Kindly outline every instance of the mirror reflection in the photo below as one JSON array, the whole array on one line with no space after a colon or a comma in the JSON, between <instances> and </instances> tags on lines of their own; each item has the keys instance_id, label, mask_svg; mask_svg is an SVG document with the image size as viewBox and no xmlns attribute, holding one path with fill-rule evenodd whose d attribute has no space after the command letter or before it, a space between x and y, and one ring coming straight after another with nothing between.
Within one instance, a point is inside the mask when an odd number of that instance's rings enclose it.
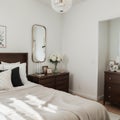
<instances>
[{"instance_id":1,"label":"mirror reflection","mask_svg":"<svg viewBox=\"0 0 120 120\"><path fill-rule=\"evenodd\" d=\"M98 52L98 56L99 54L98 59L98 96L104 96L104 71L109 70L110 70L109 65L110 62L108 61L117 61L117 63L120 63L120 18L113 18L115 19L111 19L102 21L99 22L99 37L98 48L99 46Z\"/></svg>"},{"instance_id":2,"label":"mirror reflection","mask_svg":"<svg viewBox=\"0 0 120 120\"><path fill-rule=\"evenodd\" d=\"M32 34L33 48L33 55L32 56L33 62L44 62L46 58L46 28L45 27L41 25L35 25L37 24L33 25L32 30Z\"/></svg>"},{"instance_id":3,"label":"mirror reflection","mask_svg":"<svg viewBox=\"0 0 120 120\"><path fill-rule=\"evenodd\" d=\"M120 56L120 18L116 18L114 19L108 20L100 22L99 27L99 34L100 32L99 36L101 42L102 40L103 42L101 46L106 46L103 48L105 48L107 59L107 61L111 60L115 60L117 56Z\"/></svg>"}]
</instances>

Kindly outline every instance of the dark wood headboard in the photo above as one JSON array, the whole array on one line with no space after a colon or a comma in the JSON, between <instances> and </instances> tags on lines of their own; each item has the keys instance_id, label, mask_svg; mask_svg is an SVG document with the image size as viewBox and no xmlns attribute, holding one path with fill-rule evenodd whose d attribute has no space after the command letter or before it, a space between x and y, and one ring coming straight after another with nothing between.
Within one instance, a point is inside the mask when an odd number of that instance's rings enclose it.
<instances>
[{"instance_id":1,"label":"dark wood headboard","mask_svg":"<svg viewBox=\"0 0 120 120\"><path fill-rule=\"evenodd\" d=\"M26 63L26 71L28 75L28 53L0 53L0 61L9 62L7 63L12 63L17 62Z\"/></svg>"}]
</instances>

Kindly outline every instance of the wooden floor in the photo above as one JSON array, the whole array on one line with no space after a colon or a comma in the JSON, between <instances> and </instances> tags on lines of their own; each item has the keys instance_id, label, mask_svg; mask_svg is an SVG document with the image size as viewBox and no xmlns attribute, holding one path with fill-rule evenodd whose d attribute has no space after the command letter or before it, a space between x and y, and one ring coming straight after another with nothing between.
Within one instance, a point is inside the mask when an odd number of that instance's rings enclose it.
<instances>
[{"instance_id":1,"label":"wooden floor","mask_svg":"<svg viewBox=\"0 0 120 120\"><path fill-rule=\"evenodd\" d=\"M104 106L105 106L108 111L113 113L116 114L120 115L120 106L113 105L108 102L106 102ZM97 101L103 105L103 100L102 100ZM83 98L85 98L84 96ZM87 97L86 99L88 99ZM89 98L89 100L90 100L90 99Z\"/></svg>"},{"instance_id":2,"label":"wooden floor","mask_svg":"<svg viewBox=\"0 0 120 120\"><path fill-rule=\"evenodd\" d=\"M108 111L113 113L118 114L120 115L120 106L115 105L111 105L111 104L106 102L105 106ZM103 104L103 101L98 101L102 104Z\"/></svg>"}]
</instances>

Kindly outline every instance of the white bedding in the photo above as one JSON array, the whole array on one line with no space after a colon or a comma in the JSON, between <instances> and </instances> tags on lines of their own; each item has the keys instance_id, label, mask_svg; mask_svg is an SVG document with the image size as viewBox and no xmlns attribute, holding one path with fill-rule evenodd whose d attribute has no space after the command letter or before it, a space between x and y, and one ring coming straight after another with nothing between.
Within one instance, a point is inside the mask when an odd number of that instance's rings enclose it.
<instances>
[{"instance_id":1,"label":"white bedding","mask_svg":"<svg viewBox=\"0 0 120 120\"><path fill-rule=\"evenodd\" d=\"M22 87L18 87L10 90L0 92L0 120L109 120L109 117L107 112L105 108L101 105L99 103L84 99L80 97L76 96L63 92L48 88L41 86L42 85L33 84L29 82L27 82L29 83Z\"/></svg>"}]
</instances>

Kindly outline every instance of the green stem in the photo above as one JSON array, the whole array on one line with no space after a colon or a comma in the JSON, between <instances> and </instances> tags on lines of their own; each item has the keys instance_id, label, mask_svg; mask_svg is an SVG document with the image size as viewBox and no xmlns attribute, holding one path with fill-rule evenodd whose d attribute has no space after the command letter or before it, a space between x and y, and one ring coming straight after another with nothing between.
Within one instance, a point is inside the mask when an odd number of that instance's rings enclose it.
<instances>
[{"instance_id":1,"label":"green stem","mask_svg":"<svg viewBox=\"0 0 120 120\"><path fill-rule=\"evenodd\" d=\"M57 63L58 65L57 61L55 64L54 73L58 72L57 71Z\"/></svg>"}]
</instances>

